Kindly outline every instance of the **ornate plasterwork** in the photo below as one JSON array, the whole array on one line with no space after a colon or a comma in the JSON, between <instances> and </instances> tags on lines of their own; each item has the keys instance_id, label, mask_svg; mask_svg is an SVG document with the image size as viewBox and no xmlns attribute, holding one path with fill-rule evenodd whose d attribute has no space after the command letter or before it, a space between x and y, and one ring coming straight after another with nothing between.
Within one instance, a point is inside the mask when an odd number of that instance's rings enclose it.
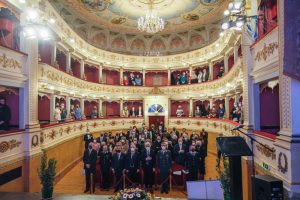
<instances>
[{"instance_id":1,"label":"ornate plasterwork","mask_svg":"<svg viewBox=\"0 0 300 200\"><path fill-rule=\"evenodd\" d=\"M268 149L264 147L259 144L256 144L256 147L259 152L268 158L271 158L272 160L276 160L276 151L274 147L271 148L269 145L264 145L267 147L273 150L274 151L271 151Z\"/></svg>"},{"instance_id":2,"label":"ornate plasterwork","mask_svg":"<svg viewBox=\"0 0 300 200\"><path fill-rule=\"evenodd\" d=\"M4 153L17 147L19 147L22 142L20 141L18 141L14 139L13 139L9 141L4 141L0 143L0 153Z\"/></svg>"},{"instance_id":3,"label":"ornate plasterwork","mask_svg":"<svg viewBox=\"0 0 300 200\"><path fill-rule=\"evenodd\" d=\"M274 42L267 45L265 43L264 46L261 50L256 53L254 61L255 59L255 61L259 61L263 60L266 61L268 57L274 53L274 51L278 49L278 43L276 42Z\"/></svg>"},{"instance_id":4,"label":"ornate plasterwork","mask_svg":"<svg viewBox=\"0 0 300 200\"><path fill-rule=\"evenodd\" d=\"M1 56L0 54L0 66L4 68L11 68L15 69L17 68L21 69L22 67L21 63L16 60L13 58L8 58L4 52Z\"/></svg>"},{"instance_id":5,"label":"ornate plasterwork","mask_svg":"<svg viewBox=\"0 0 300 200\"><path fill-rule=\"evenodd\" d=\"M58 36L61 40L60 41L64 46L71 47L77 53L85 57L89 61L93 63L101 63L108 62L114 66L126 66L134 68L139 68L144 65L148 69L156 69L168 66L181 67L185 63L196 63L207 62L207 60L213 60L228 51L232 48L234 43L240 39L239 33L234 31L227 31L224 36L218 39L210 45L197 50L192 51L187 53L183 53L170 56L136 56L114 53L97 48L93 46L88 43L77 34L62 18L57 12L50 4L48 1L44 1L42 9L45 18L48 19L52 18L55 19L56 23L48 25ZM68 39L73 38L75 42L73 43ZM219 46L215 47L218 42ZM87 50L84 52L81 50ZM180 38L180 34L178 37Z\"/></svg>"}]
</instances>

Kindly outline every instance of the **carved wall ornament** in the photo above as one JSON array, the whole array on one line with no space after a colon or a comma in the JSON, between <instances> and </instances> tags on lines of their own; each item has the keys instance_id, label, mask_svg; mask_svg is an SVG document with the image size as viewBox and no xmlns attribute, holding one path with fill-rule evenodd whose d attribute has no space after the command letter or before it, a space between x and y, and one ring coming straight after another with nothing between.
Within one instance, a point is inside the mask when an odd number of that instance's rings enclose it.
<instances>
[{"instance_id":1,"label":"carved wall ornament","mask_svg":"<svg viewBox=\"0 0 300 200\"><path fill-rule=\"evenodd\" d=\"M22 67L20 63L14 59L13 58L9 58L5 55L7 54L2 53L4 54L0 55L0 65L4 68L13 68L13 69L17 68L21 69Z\"/></svg>"},{"instance_id":2,"label":"carved wall ornament","mask_svg":"<svg viewBox=\"0 0 300 200\"><path fill-rule=\"evenodd\" d=\"M39 140L38 135L34 135L32 138L31 142L31 146L34 147L38 146L39 142Z\"/></svg>"},{"instance_id":3,"label":"carved wall ornament","mask_svg":"<svg viewBox=\"0 0 300 200\"><path fill-rule=\"evenodd\" d=\"M278 168L281 173L285 174L288 170L288 163L286 154L285 154L282 152L279 153L278 164Z\"/></svg>"},{"instance_id":4,"label":"carved wall ornament","mask_svg":"<svg viewBox=\"0 0 300 200\"><path fill-rule=\"evenodd\" d=\"M66 133L69 134L71 130L71 127L69 125L65 130Z\"/></svg>"},{"instance_id":5,"label":"carved wall ornament","mask_svg":"<svg viewBox=\"0 0 300 200\"><path fill-rule=\"evenodd\" d=\"M272 148L268 145L264 145L267 147L273 150L274 151L271 151L268 149L258 144L257 143L256 147L259 152L269 158L269 156L272 160L276 160L276 151L274 147Z\"/></svg>"},{"instance_id":6,"label":"carved wall ornament","mask_svg":"<svg viewBox=\"0 0 300 200\"><path fill-rule=\"evenodd\" d=\"M79 128L81 131L84 127L84 125L82 124L81 125L80 123Z\"/></svg>"},{"instance_id":7,"label":"carved wall ornament","mask_svg":"<svg viewBox=\"0 0 300 200\"><path fill-rule=\"evenodd\" d=\"M56 137L57 133L53 128L50 133L49 132L48 137L52 139L52 140Z\"/></svg>"},{"instance_id":8,"label":"carved wall ornament","mask_svg":"<svg viewBox=\"0 0 300 200\"><path fill-rule=\"evenodd\" d=\"M44 136L44 132L41 132L40 141L41 144L43 144L45 135Z\"/></svg>"},{"instance_id":9,"label":"carved wall ornament","mask_svg":"<svg viewBox=\"0 0 300 200\"><path fill-rule=\"evenodd\" d=\"M11 150L17 147L19 147L19 145L23 142L18 141L14 139L13 139L9 141L4 141L0 143L0 153L4 153L9 150Z\"/></svg>"},{"instance_id":10,"label":"carved wall ornament","mask_svg":"<svg viewBox=\"0 0 300 200\"><path fill-rule=\"evenodd\" d=\"M255 61L259 61L258 62L262 60L262 58L265 62L267 58L274 53L275 50L278 49L278 43L276 42L272 42L274 43L271 43L267 46L265 43L263 49L257 52L255 56Z\"/></svg>"}]
</instances>

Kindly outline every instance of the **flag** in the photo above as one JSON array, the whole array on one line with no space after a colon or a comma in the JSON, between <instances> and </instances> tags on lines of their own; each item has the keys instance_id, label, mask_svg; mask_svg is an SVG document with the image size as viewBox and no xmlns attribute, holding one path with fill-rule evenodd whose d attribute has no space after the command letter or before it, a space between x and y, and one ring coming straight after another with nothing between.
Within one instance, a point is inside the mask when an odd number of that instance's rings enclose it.
<instances>
[{"instance_id":1,"label":"flag","mask_svg":"<svg viewBox=\"0 0 300 200\"><path fill-rule=\"evenodd\" d=\"M252 39L255 41L257 40L258 36L258 16L254 16L251 21L251 22L248 22L246 26L246 27L248 34L250 34ZM252 20L254 22L251 24Z\"/></svg>"}]
</instances>

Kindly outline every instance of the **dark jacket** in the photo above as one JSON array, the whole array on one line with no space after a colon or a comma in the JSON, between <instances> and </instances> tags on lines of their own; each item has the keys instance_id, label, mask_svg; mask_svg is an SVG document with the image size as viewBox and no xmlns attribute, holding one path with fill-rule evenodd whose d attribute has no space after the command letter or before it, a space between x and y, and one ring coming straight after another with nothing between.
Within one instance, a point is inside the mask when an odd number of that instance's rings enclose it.
<instances>
[{"instance_id":1,"label":"dark jacket","mask_svg":"<svg viewBox=\"0 0 300 200\"><path fill-rule=\"evenodd\" d=\"M98 156L99 154L100 158L99 162L102 170L108 170L111 166L112 156L111 152L109 152L107 151L106 153L102 151L99 151Z\"/></svg>"},{"instance_id":2,"label":"dark jacket","mask_svg":"<svg viewBox=\"0 0 300 200\"><path fill-rule=\"evenodd\" d=\"M141 162L143 169L148 168L155 168L156 159L155 155L155 151L152 149L150 149L149 155L147 155L147 151L145 148L141 154ZM152 160L147 160L145 159L149 156L151 159Z\"/></svg>"},{"instance_id":3,"label":"dark jacket","mask_svg":"<svg viewBox=\"0 0 300 200\"><path fill-rule=\"evenodd\" d=\"M184 152L183 153L179 153L180 149L180 145L178 144L177 143L174 147L174 151L173 149L174 154L174 158L176 163L182 165L184 165L185 161L186 148L187 148L185 144L182 144L182 150L184 150Z\"/></svg>"},{"instance_id":4,"label":"dark jacket","mask_svg":"<svg viewBox=\"0 0 300 200\"><path fill-rule=\"evenodd\" d=\"M10 108L6 105L3 105L2 109L1 107L0 110L0 121L3 121L4 123L0 125L0 130L9 130L9 124L11 117L11 112Z\"/></svg>"},{"instance_id":5,"label":"dark jacket","mask_svg":"<svg viewBox=\"0 0 300 200\"><path fill-rule=\"evenodd\" d=\"M125 159L125 168L126 170L130 170L135 171L140 168L140 162L139 153L137 151L132 155L130 151L126 154Z\"/></svg>"},{"instance_id":6,"label":"dark jacket","mask_svg":"<svg viewBox=\"0 0 300 200\"><path fill-rule=\"evenodd\" d=\"M116 154L113 154L112 159L112 169L114 169L116 174L121 174L122 172L125 168L125 154L121 153L120 152L120 157L119 159L118 153L114 153Z\"/></svg>"},{"instance_id":7,"label":"dark jacket","mask_svg":"<svg viewBox=\"0 0 300 200\"><path fill-rule=\"evenodd\" d=\"M170 170L172 165L172 156L170 151L169 150L165 150L163 153L163 150L160 150L157 154L157 167L158 167L160 171L164 171L165 172Z\"/></svg>"},{"instance_id":8,"label":"dark jacket","mask_svg":"<svg viewBox=\"0 0 300 200\"><path fill-rule=\"evenodd\" d=\"M86 168L86 164L90 164L90 168L89 168L91 173L95 173L96 165L97 158L97 154L96 150L92 149L91 150L87 149L84 152L83 161L84 165L84 169L88 169Z\"/></svg>"}]
</instances>

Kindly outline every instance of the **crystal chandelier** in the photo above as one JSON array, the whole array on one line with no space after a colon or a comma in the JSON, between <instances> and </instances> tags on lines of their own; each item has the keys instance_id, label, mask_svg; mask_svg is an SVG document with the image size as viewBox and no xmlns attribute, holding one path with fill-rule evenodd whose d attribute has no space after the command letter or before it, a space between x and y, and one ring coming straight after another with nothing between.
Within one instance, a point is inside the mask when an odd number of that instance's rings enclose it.
<instances>
[{"instance_id":1,"label":"crystal chandelier","mask_svg":"<svg viewBox=\"0 0 300 200\"><path fill-rule=\"evenodd\" d=\"M153 9L153 0L149 0L149 10L146 11L145 16L140 17L138 20L138 28L140 31L149 33L153 34L163 30L164 28L165 23L163 19L158 16L157 11L156 13Z\"/></svg>"}]
</instances>

